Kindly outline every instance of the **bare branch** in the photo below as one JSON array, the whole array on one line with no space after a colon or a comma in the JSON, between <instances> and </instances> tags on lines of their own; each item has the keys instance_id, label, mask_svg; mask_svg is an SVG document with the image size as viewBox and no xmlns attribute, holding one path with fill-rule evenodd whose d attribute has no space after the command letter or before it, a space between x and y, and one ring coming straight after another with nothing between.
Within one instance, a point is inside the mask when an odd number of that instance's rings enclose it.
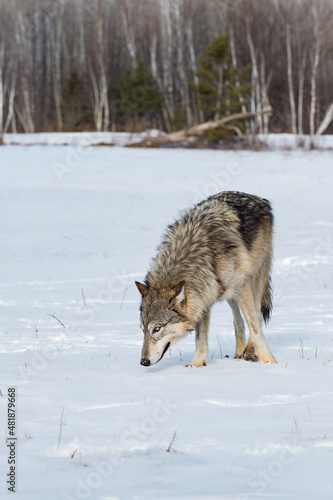
<instances>
[{"instance_id":1,"label":"bare branch","mask_svg":"<svg viewBox=\"0 0 333 500\"><path fill-rule=\"evenodd\" d=\"M333 102L332 102L327 109L324 117L320 124L316 133L316 136L323 134L333 120Z\"/></svg>"},{"instance_id":2,"label":"bare branch","mask_svg":"<svg viewBox=\"0 0 333 500\"><path fill-rule=\"evenodd\" d=\"M65 326L56 316L52 314L47 314L57 320L61 325L64 329L65 327Z\"/></svg>"}]
</instances>

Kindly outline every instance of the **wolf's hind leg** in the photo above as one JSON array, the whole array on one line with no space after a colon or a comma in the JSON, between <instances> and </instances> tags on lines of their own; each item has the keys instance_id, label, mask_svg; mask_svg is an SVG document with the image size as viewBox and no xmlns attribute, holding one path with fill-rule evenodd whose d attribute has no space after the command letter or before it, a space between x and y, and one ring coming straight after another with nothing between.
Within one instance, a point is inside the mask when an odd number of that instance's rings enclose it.
<instances>
[{"instance_id":1,"label":"wolf's hind leg","mask_svg":"<svg viewBox=\"0 0 333 500\"><path fill-rule=\"evenodd\" d=\"M196 327L195 342L196 340L196 351L193 359L190 366L195 366L200 367L206 365L206 359L209 351L208 346L208 335L210 315L210 311L208 311L203 317Z\"/></svg>"},{"instance_id":2,"label":"wolf's hind leg","mask_svg":"<svg viewBox=\"0 0 333 500\"><path fill-rule=\"evenodd\" d=\"M245 284L241 292L240 299L240 305L249 328L250 336L250 342L254 344L255 351L258 357L259 361L269 363L276 363L275 359L268 347L264 336L261 327L261 322L258 317L252 291L249 284Z\"/></svg>"},{"instance_id":3,"label":"wolf's hind leg","mask_svg":"<svg viewBox=\"0 0 333 500\"><path fill-rule=\"evenodd\" d=\"M236 300L232 299L228 301L229 306L231 307L234 319L234 325L236 341L236 349L235 358L241 358L245 347L245 326L244 321L241 315L239 306Z\"/></svg>"},{"instance_id":4,"label":"wolf's hind leg","mask_svg":"<svg viewBox=\"0 0 333 500\"><path fill-rule=\"evenodd\" d=\"M262 323L263 318L261 310L261 300L263 293L263 286L265 282L268 278L265 277L265 269L263 266L259 271L254 281L253 286L253 297L257 316L259 323L261 329ZM240 357L248 361L256 362L259 360L255 350L255 347L250 337ZM269 278L269 272L268 275Z\"/></svg>"}]
</instances>

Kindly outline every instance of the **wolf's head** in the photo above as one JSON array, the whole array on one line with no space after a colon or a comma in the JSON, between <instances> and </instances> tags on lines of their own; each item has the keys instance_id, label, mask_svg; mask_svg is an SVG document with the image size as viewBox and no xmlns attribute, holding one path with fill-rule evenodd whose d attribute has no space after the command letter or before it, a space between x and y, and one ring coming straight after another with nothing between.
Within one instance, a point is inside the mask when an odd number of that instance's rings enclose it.
<instances>
[{"instance_id":1,"label":"wolf's head","mask_svg":"<svg viewBox=\"0 0 333 500\"><path fill-rule=\"evenodd\" d=\"M146 366L158 363L172 344L184 336L195 327L188 319L186 313L186 303L185 282L182 281L172 288L156 289L136 281L135 283L142 297L141 312L141 327L144 333L144 340L141 361L141 365Z\"/></svg>"}]
</instances>

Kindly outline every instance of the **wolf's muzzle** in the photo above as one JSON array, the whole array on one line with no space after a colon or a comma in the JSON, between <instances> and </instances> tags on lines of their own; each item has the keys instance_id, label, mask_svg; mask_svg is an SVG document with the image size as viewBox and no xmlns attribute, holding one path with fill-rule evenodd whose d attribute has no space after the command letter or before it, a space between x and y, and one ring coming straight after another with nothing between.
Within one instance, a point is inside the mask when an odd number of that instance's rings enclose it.
<instances>
[{"instance_id":1,"label":"wolf's muzzle","mask_svg":"<svg viewBox=\"0 0 333 500\"><path fill-rule=\"evenodd\" d=\"M151 364L149 359L147 358L142 358L140 362L141 365L146 366L150 366L150 364Z\"/></svg>"}]
</instances>

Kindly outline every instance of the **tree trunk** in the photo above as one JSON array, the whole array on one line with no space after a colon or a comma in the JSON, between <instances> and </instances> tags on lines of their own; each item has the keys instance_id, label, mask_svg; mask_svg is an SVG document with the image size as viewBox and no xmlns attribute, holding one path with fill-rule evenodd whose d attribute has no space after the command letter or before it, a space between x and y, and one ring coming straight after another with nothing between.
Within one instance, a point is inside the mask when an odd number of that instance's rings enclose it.
<instances>
[{"instance_id":1,"label":"tree trunk","mask_svg":"<svg viewBox=\"0 0 333 500\"><path fill-rule=\"evenodd\" d=\"M189 49L191 69L193 75L194 81L196 88L197 88L199 81L198 77L196 73L198 68L197 67L194 46L193 31L192 26L192 22L189 18L186 25L186 30ZM196 100L195 105L197 112L199 124L204 121L204 116L203 111L199 108L198 101L198 95L196 91Z\"/></svg>"},{"instance_id":2,"label":"tree trunk","mask_svg":"<svg viewBox=\"0 0 333 500\"><path fill-rule=\"evenodd\" d=\"M303 111L304 89L305 72L306 60L306 54L305 50L303 51L301 65L299 71L299 80L298 101L298 134L301 135L303 134Z\"/></svg>"},{"instance_id":3,"label":"tree trunk","mask_svg":"<svg viewBox=\"0 0 333 500\"><path fill-rule=\"evenodd\" d=\"M33 99L29 79L31 69L29 66L31 50L30 40L27 42L26 29L22 13L21 13L18 20L17 40L18 50L20 60L21 88L21 92L23 101L22 110L18 106L14 107L17 111L19 119L23 128L25 133L33 133L35 129L31 106L33 105Z\"/></svg>"},{"instance_id":4,"label":"tree trunk","mask_svg":"<svg viewBox=\"0 0 333 500\"><path fill-rule=\"evenodd\" d=\"M184 57L184 46L182 38L181 19L179 0L175 0L174 6L175 6L176 35L177 45L177 57L178 73L180 81L180 90L182 98L182 102L184 109L185 107L186 118L188 126L192 125L193 120L192 115L190 104L190 99L188 85L188 80L186 74L185 64Z\"/></svg>"},{"instance_id":5,"label":"tree trunk","mask_svg":"<svg viewBox=\"0 0 333 500\"><path fill-rule=\"evenodd\" d=\"M51 41L53 57L52 72L53 88L55 107L58 126L58 130L61 131L63 130L63 123L61 107L61 73L62 68L61 61L61 46L63 23L62 24L64 9L64 0L60 0L58 3L58 7L57 16L55 16L55 25L53 30L51 26Z\"/></svg>"},{"instance_id":6,"label":"tree trunk","mask_svg":"<svg viewBox=\"0 0 333 500\"><path fill-rule=\"evenodd\" d=\"M16 90L17 70L17 66L16 62L13 66L11 73L12 73L11 87L10 88L8 102L8 112L6 121L4 126L3 133L6 134L12 121L14 116L14 99ZM13 127L12 125L12 132L14 132Z\"/></svg>"},{"instance_id":7,"label":"tree trunk","mask_svg":"<svg viewBox=\"0 0 333 500\"><path fill-rule=\"evenodd\" d=\"M310 116L310 130L311 142L314 138L315 132L315 125L316 103L316 79L320 56L320 43L318 37L316 41L315 51L312 68L311 83L311 93Z\"/></svg>"},{"instance_id":8,"label":"tree trunk","mask_svg":"<svg viewBox=\"0 0 333 500\"><path fill-rule=\"evenodd\" d=\"M170 115L170 119L172 119L174 115L174 111L173 72L172 61L173 63L173 46L174 46L172 29L170 0L160 0L161 4L161 14L162 36L162 41L161 39L162 46L163 78L163 85L169 105Z\"/></svg>"},{"instance_id":9,"label":"tree trunk","mask_svg":"<svg viewBox=\"0 0 333 500\"><path fill-rule=\"evenodd\" d=\"M316 131L316 136L323 134L333 120L333 102L332 102L327 109L324 117L318 128L317 133Z\"/></svg>"},{"instance_id":10,"label":"tree trunk","mask_svg":"<svg viewBox=\"0 0 333 500\"><path fill-rule=\"evenodd\" d=\"M287 72L288 82L289 96L291 115L291 128L293 134L297 134L296 115L296 110L294 92L293 86L292 69L292 57L291 36L291 32L290 25L291 24L287 23L286 30L286 36L287 58Z\"/></svg>"},{"instance_id":11,"label":"tree trunk","mask_svg":"<svg viewBox=\"0 0 333 500\"><path fill-rule=\"evenodd\" d=\"M93 52L90 55L90 59L88 67L92 86L92 90L91 94L93 117L95 125L97 131L108 131L110 120L110 112L108 90L108 84L105 59L104 50L105 52L105 37L103 21L104 21L102 8L101 5L101 0L98 1L97 7L94 11L95 17L94 15L93 21L96 31L95 35L96 39L96 43L92 49Z\"/></svg>"},{"instance_id":12,"label":"tree trunk","mask_svg":"<svg viewBox=\"0 0 333 500\"><path fill-rule=\"evenodd\" d=\"M86 60L85 39L85 31L84 14L84 10L80 1L79 2L76 6L76 14L79 21L78 20L79 26L79 54L78 61L80 65L84 65Z\"/></svg>"},{"instance_id":13,"label":"tree trunk","mask_svg":"<svg viewBox=\"0 0 333 500\"><path fill-rule=\"evenodd\" d=\"M123 27L125 36L126 44L131 60L132 66L133 69L137 65L136 46L134 30L135 22L132 13L128 4L126 0L121 0L120 4Z\"/></svg>"},{"instance_id":14,"label":"tree trunk","mask_svg":"<svg viewBox=\"0 0 333 500\"><path fill-rule=\"evenodd\" d=\"M251 112L254 114L262 108L259 75L258 70L257 63L254 46L251 34L249 18L247 16L246 20L247 32L247 41L249 46L252 66L252 81L251 104ZM263 133L263 129L262 116L257 113L256 118L259 133ZM254 134L254 130L252 126L252 131Z\"/></svg>"},{"instance_id":15,"label":"tree trunk","mask_svg":"<svg viewBox=\"0 0 333 500\"><path fill-rule=\"evenodd\" d=\"M99 86L100 88L99 92L100 96L100 105L102 109L102 115L104 115L103 124L103 130L107 131L109 126L110 116L108 97L108 87L105 63L104 51L105 43L105 39L103 25L103 14L100 0L98 4L98 8L97 31L97 38L98 58L100 74L100 82Z\"/></svg>"},{"instance_id":16,"label":"tree trunk","mask_svg":"<svg viewBox=\"0 0 333 500\"><path fill-rule=\"evenodd\" d=\"M236 51L235 45L234 34L233 26L231 23L229 31L230 39L230 44L232 59L233 66L238 70L238 65ZM237 70L236 77L236 87L240 88L240 82L238 76L238 72ZM245 104L244 105L243 103L241 108L243 113L246 113L247 111ZM239 100L241 101L242 100L241 96L239 96Z\"/></svg>"},{"instance_id":17,"label":"tree trunk","mask_svg":"<svg viewBox=\"0 0 333 500\"><path fill-rule=\"evenodd\" d=\"M261 94L262 104L264 108L270 107L270 104L268 96L268 90L272 76L272 71L268 76L267 82L266 79L265 60L264 55L262 52L260 59L260 64ZM269 131L268 125L269 123L269 115L264 113L263 118L263 133L268 135Z\"/></svg>"},{"instance_id":18,"label":"tree trunk","mask_svg":"<svg viewBox=\"0 0 333 500\"><path fill-rule=\"evenodd\" d=\"M91 79L93 93L92 91L92 99L93 109L92 107L94 121L96 129L98 132L102 131L103 123L103 104L100 98L99 90L96 77L92 68L89 64L89 71Z\"/></svg>"},{"instance_id":19,"label":"tree trunk","mask_svg":"<svg viewBox=\"0 0 333 500\"><path fill-rule=\"evenodd\" d=\"M157 62L157 34L153 33L151 37L150 44L150 52L151 70L153 75L159 86L163 90L164 98L164 105L162 111L163 117L165 124L167 130L170 131L168 124L169 120L172 115L172 111L170 105L167 94L164 91L163 87L163 83L158 73Z\"/></svg>"},{"instance_id":20,"label":"tree trunk","mask_svg":"<svg viewBox=\"0 0 333 500\"><path fill-rule=\"evenodd\" d=\"M320 56L320 39L319 35L320 31L319 28L318 13L317 6L313 5L312 11L314 23L315 45L315 50L313 60L311 80L311 93L310 116L310 128L311 146L315 147L315 126L316 104L316 80L319 62Z\"/></svg>"},{"instance_id":21,"label":"tree trunk","mask_svg":"<svg viewBox=\"0 0 333 500\"><path fill-rule=\"evenodd\" d=\"M223 80L224 72L223 63L221 63L218 68L218 80L217 95L216 108L214 120L219 120L220 118L221 109L222 105L223 87Z\"/></svg>"}]
</instances>

